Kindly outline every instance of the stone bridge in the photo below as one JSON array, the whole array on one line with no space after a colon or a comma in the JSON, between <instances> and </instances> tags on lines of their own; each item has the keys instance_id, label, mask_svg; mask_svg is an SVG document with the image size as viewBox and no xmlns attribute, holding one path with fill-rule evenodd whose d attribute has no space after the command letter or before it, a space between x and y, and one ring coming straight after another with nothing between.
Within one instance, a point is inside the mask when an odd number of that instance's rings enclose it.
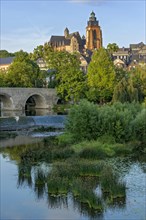
<instances>
[{"instance_id":1,"label":"stone bridge","mask_svg":"<svg viewBox=\"0 0 146 220\"><path fill-rule=\"evenodd\" d=\"M41 88L2 88L1 86L0 91L0 109L3 110L25 110L29 107L33 107L36 109L46 109L50 110L54 104L57 104L58 98L55 89Z\"/></svg>"}]
</instances>

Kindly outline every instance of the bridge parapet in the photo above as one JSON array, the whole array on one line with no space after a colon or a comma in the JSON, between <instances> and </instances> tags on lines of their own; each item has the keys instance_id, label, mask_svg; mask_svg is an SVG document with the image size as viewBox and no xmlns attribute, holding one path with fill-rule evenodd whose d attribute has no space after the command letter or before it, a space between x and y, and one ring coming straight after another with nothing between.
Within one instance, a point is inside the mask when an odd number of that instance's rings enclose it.
<instances>
[{"instance_id":1,"label":"bridge parapet","mask_svg":"<svg viewBox=\"0 0 146 220\"><path fill-rule=\"evenodd\" d=\"M6 88L0 87L0 108L4 110L22 110L26 108L27 102L30 98L33 99L34 104L36 109L51 109L53 105L57 103L58 99L55 89L39 88Z\"/></svg>"}]
</instances>

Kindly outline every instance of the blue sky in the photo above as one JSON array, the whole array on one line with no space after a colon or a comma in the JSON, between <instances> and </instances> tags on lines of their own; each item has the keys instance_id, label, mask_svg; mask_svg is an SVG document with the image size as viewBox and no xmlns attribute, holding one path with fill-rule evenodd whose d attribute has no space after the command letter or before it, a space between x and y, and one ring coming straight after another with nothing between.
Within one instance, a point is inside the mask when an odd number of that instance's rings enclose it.
<instances>
[{"instance_id":1,"label":"blue sky","mask_svg":"<svg viewBox=\"0 0 146 220\"><path fill-rule=\"evenodd\" d=\"M130 43L137 43L142 42L146 43L146 0L73 0L25 0L0 0L1 8L1 26L0 45L0 49L5 49L10 52L14 52L22 49L28 52L32 52L35 47L48 41L49 41L51 35L63 35L65 29L67 26L70 32L79 31L81 35L85 35L87 22L88 19L92 10L94 11L101 27L103 35L103 46L106 47L108 43L117 43L121 47L128 47Z\"/></svg>"}]
</instances>

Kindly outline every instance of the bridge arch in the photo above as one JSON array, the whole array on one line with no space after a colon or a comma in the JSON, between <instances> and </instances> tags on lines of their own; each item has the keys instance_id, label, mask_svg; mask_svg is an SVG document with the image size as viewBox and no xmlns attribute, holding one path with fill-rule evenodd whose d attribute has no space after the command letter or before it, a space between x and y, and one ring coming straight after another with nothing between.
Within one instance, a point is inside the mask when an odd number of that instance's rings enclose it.
<instances>
[{"instance_id":1,"label":"bridge arch","mask_svg":"<svg viewBox=\"0 0 146 220\"><path fill-rule=\"evenodd\" d=\"M33 93L35 94L31 94L25 99L24 104L26 106L24 106L26 110L30 108L41 109L45 108L46 106L46 100L44 96L40 94L37 94Z\"/></svg>"},{"instance_id":2,"label":"bridge arch","mask_svg":"<svg viewBox=\"0 0 146 220\"><path fill-rule=\"evenodd\" d=\"M0 109L2 110L6 110L13 109L14 108L13 101L12 97L8 94L4 93L0 93Z\"/></svg>"}]
</instances>

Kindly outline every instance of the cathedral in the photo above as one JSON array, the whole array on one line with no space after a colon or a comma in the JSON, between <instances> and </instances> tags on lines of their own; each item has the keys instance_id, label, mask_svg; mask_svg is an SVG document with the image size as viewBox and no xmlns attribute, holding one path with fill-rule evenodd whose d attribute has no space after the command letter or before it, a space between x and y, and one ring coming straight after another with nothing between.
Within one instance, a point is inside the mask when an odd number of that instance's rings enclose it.
<instances>
[{"instance_id":1,"label":"cathedral","mask_svg":"<svg viewBox=\"0 0 146 220\"><path fill-rule=\"evenodd\" d=\"M87 51L91 51L91 52L96 49L98 49L102 47L102 32L98 22L95 16L95 13L92 11L90 15L89 19L87 23L86 32L86 37L84 36L81 37L79 33L80 32L76 32L70 33L68 28L67 27L64 31L64 36L51 36L49 43L54 49L56 51L67 51L71 53L76 52L83 54Z\"/></svg>"}]
</instances>

